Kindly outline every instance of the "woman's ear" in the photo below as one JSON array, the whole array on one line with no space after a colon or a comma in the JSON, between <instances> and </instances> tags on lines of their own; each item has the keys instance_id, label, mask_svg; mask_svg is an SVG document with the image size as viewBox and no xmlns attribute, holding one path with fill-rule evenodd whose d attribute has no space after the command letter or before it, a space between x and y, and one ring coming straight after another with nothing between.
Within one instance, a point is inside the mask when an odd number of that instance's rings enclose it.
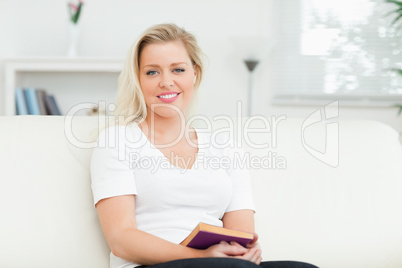
<instances>
[{"instance_id":1,"label":"woman's ear","mask_svg":"<svg viewBox=\"0 0 402 268\"><path fill-rule=\"evenodd\" d=\"M194 78L193 85L195 85L197 78L197 71L198 67L196 64L194 67Z\"/></svg>"}]
</instances>

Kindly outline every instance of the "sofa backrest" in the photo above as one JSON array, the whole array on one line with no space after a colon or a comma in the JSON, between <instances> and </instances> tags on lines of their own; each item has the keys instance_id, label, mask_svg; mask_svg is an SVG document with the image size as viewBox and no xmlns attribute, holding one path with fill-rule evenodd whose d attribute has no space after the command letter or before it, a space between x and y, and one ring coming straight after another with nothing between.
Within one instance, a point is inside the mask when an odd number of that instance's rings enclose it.
<instances>
[{"instance_id":1,"label":"sofa backrest","mask_svg":"<svg viewBox=\"0 0 402 268\"><path fill-rule=\"evenodd\" d=\"M340 121L328 128L325 123L309 125L302 119L286 119L278 123L276 129L259 133L251 130L249 134L249 145L243 138L243 146L253 159L249 162L256 205L256 229L259 234L265 260L291 259L310 262L322 267L402 267L402 166L402 152L396 131L381 123L369 121ZM91 151L99 123L97 117L16 116L12 117L0 117L0 176L1 180L0 195L0 267L109 267L109 250L98 221L92 202L89 168ZM251 122L249 128L263 129L266 122ZM214 129L227 126L224 122L213 122ZM254 145L268 143L268 147L260 149ZM243 128L247 119L243 119Z\"/></svg>"},{"instance_id":2,"label":"sofa backrest","mask_svg":"<svg viewBox=\"0 0 402 268\"><path fill-rule=\"evenodd\" d=\"M341 120L336 116L332 118L321 118L322 114L316 113L308 118L264 117L260 116L232 119L221 117L211 120L213 132L218 136L225 132L232 132L235 140L250 154L246 164L251 171L254 197L256 204L256 230L259 234L264 260L298 260L312 263L320 267L348 267L352 268L361 267L402 267L402 150L398 133L390 127L382 123L368 120ZM198 123L199 128L209 128L201 119ZM331 110L326 110L326 116L331 115Z\"/></svg>"},{"instance_id":3,"label":"sofa backrest","mask_svg":"<svg viewBox=\"0 0 402 268\"><path fill-rule=\"evenodd\" d=\"M264 257L271 260L286 259L300 260L313 263L320 267L373 267L402 267L402 150L398 133L390 127L378 122L362 120L342 120L330 122L323 122L310 125L304 119L286 119L279 123L276 132L276 148L271 146L266 150L248 148L253 156L266 156L268 151L286 160L286 168L251 169L254 194L257 206L256 221L256 228L261 237L265 237L261 241ZM272 139L271 135L265 135L265 139Z\"/></svg>"},{"instance_id":4,"label":"sofa backrest","mask_svg":"<svg viewBox=\"0 0 402 268\"><path fill-rule=\"evenodd\" d=\"M109 249L103 236L93 204L89 175L89 163L91 150L78 148L70 143L66 138L64 117L54 116L17 116L13 117L0 117L0 161L1 165L0 210L1 215L0 226L0 267L96 267L105 268L109 267ZM84 142L91 142L90 131L97 126L96 118L82 117L72 119L73 136Z\"/></svg>"}]
</instances>

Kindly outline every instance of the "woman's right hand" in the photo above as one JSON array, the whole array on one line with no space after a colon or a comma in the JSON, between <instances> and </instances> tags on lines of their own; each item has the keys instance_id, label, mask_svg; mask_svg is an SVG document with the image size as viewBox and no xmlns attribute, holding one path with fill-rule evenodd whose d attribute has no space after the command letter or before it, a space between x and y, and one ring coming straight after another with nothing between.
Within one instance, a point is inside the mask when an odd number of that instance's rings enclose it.
<instances>
[{"instance_id":1,"label":"woman's right hand","mask_svg":"<svg viewBox=\"0 0 402 268\"><path fill-rule=\"evenodd\" d=\"M218 244L212 246L205 250L205 257L229 257L247 260L256 264L259 265L262 259L261 256L261 250L257 244L249 248L246 248L235 242L228 243L223 241Z\"/></svg>"},{"instance_id":2,"label":"woman's right hand","mask_svg":"<svg viewBox=\"0 0 402 268\"><path fill-rule=\"evenodd\" d=\"M253 246L249 247L247 247L247 253L241 256L237 256L234 258L244 259L242 260L247 260L254 263L258 265L261 263L262 259L262 252L258 243L254 243ZM234 243L238 244L235 242L234 242Z\"/></svg>"},{"instance_id":3,"label":"woman's right hand","mask_svg":"<svg viewBox=\"0 0 402 268\"><path fill-rule=\"evenodd\" d=\"M251 242L247 244L246 248L248 249L248 252L242 256L240 258L251 261L252 262L258 265L259 265L262 260L262 253L261 248L258 242L258 236L255 232L254 234L254 237L252 241Z\"/></svg>"},{"instance_id":4,"label":"woman's right hand","mask_svg":"<svg viewBox=\"0 0 402 268\"><path fill-rule=\"evenodd\" d=\"M230 243L230 244L224 241L223 241L218 244L213 245L208 248L204 250L205 256L206 257L230 257L241 256L247 253L248 249L243 247L240 245L236 243Z\"/></svg>"}]
</instances>

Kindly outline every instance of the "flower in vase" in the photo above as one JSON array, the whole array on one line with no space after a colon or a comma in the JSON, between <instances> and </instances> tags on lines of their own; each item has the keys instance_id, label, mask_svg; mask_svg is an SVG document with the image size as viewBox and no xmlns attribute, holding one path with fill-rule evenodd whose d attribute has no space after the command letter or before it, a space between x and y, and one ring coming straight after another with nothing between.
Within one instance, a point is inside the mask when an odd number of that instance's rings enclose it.
<instances>
[{"instance_id":1,"label":"flower in vase","mask_svg":"<svg viewBox=\"0 0 402 268\"><path fill-rule=\"evenodd\" d=\"M69 3L68 2L68 7L70 15L71 22L75 24L77 24L78 20L80 16L82 7L84 3L82 0L79 0L78 3L79 4Z\"/></svg>"}]
</instances>

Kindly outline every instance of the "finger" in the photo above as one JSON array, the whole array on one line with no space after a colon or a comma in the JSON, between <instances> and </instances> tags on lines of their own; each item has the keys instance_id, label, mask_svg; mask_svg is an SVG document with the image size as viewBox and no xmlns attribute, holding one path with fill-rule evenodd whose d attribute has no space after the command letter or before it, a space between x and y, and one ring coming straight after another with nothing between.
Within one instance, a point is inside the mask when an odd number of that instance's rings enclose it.
<instances>
[{"instance_id":1,"label":"finger","mask_svg":"<svg viewBox=\"0 0 402 268\"><path fill-rule=\"evenodd\" d=\"M261 247L259 243L258 242L254 244L253 243L252 248L261 249Z\"/></svg>"},{"instance_id":2,"label":"finger","mask_svg":"<svg viewBox=\"0 0 402 268\"><path fill-rule=\"evenodd\" d=\"M251 262L258 264L261 262L262 258L261 256L262 252L261 250L256 248L251 248L248 253L243 255L244 259L249 260Z\"/></svg>"},{"instance_id":3,"label":"finger","mask_svg":"<svg viewBox=\"0 0 402 268\"><path fill-rule=\"evenodd\" d=\"M251 249L252 248L261 249L261 247L259 243L257 241L255 244L249 245L245 248Z\"/></svg>"},{"instance_id":4,"label":"finger","mask_svg":"<svg viewBox=\"0 0 402 268\"><path fill-rule=\"evenodd\" d=\"M247 246L248 247L252 247L256 242L257 244L258 239L258 235L259 234L255 233L254 234L253 240L248 243Z\"/></svg>"},{"instance_id":5,"label":"finger","mask_svg":"<svg viewBox=\"0 0 402 268\"><path fill-rule=\"evenodd\" d=\"M253 255L251 259L251 262L258 264L258 261L261 256L261 251L258 249L256 249L254 254Z\"/></svg>"},{"instance_id":6,"label":"finger","mask_svg":"<svg viewBox=\"0 0 402 268\"><path fill-rule=\"evenodd\" d=\"M236 256L245 254L247 251L247 249L243 247L235 245L231 245L226 242L220 243L221 248L221 252L227 255Z\"/></svg>"},{"instance_id":7,"label":"finger","mask_svg":"<svg viewBox=\"0 0 402 268\"><path fill-rule=\"evenodd\" d=\"M257 233L254 233L254 237L252 241L253 242L255 243L255 241L256 243L259 237Z\"/></svg>"},{"instance_id":8,"label":"finger","mask_svg":"<svg viewBox=\"0 0 402 268\"><path fill-rule=\"evenodd\" d=\"M256 249L252 248L253 249L250 249L244 254L240 256L237 257L244 260L252 261L252 259L255 253Z\"/></svg>"},{"instance_id":9,"label":"finger","mask_svg":"<svg viewBox=\"0 0 402 268\"><path fill-rule=\"evenodd\" d=\"M251 255L249 260L252 262L256 262L256 261L258 257L257 252L257 250L253 248L253 250L252 248L249 252L251 253Z\"/></svg>"},{"instance_id":10,"label":"finger","mask_svg":"<svg viewBox=\"0 0 402 268\"><path fill-rule=\"evenodd\" d=\"M233 241L232 240L229 244L233 246L238 246L236 247L245 248L237 242Z\"/></svg>"},{"instance_id":11,"label":"finger","mask_svg":"<svg viewBox=\"0 0 402 268\"><path fill-rule=\"evenodd\" d=\"M260 264L262 260L262 256L260 256L257 261L256 264L259 265Z\"/></svg>"}]
</instances>

